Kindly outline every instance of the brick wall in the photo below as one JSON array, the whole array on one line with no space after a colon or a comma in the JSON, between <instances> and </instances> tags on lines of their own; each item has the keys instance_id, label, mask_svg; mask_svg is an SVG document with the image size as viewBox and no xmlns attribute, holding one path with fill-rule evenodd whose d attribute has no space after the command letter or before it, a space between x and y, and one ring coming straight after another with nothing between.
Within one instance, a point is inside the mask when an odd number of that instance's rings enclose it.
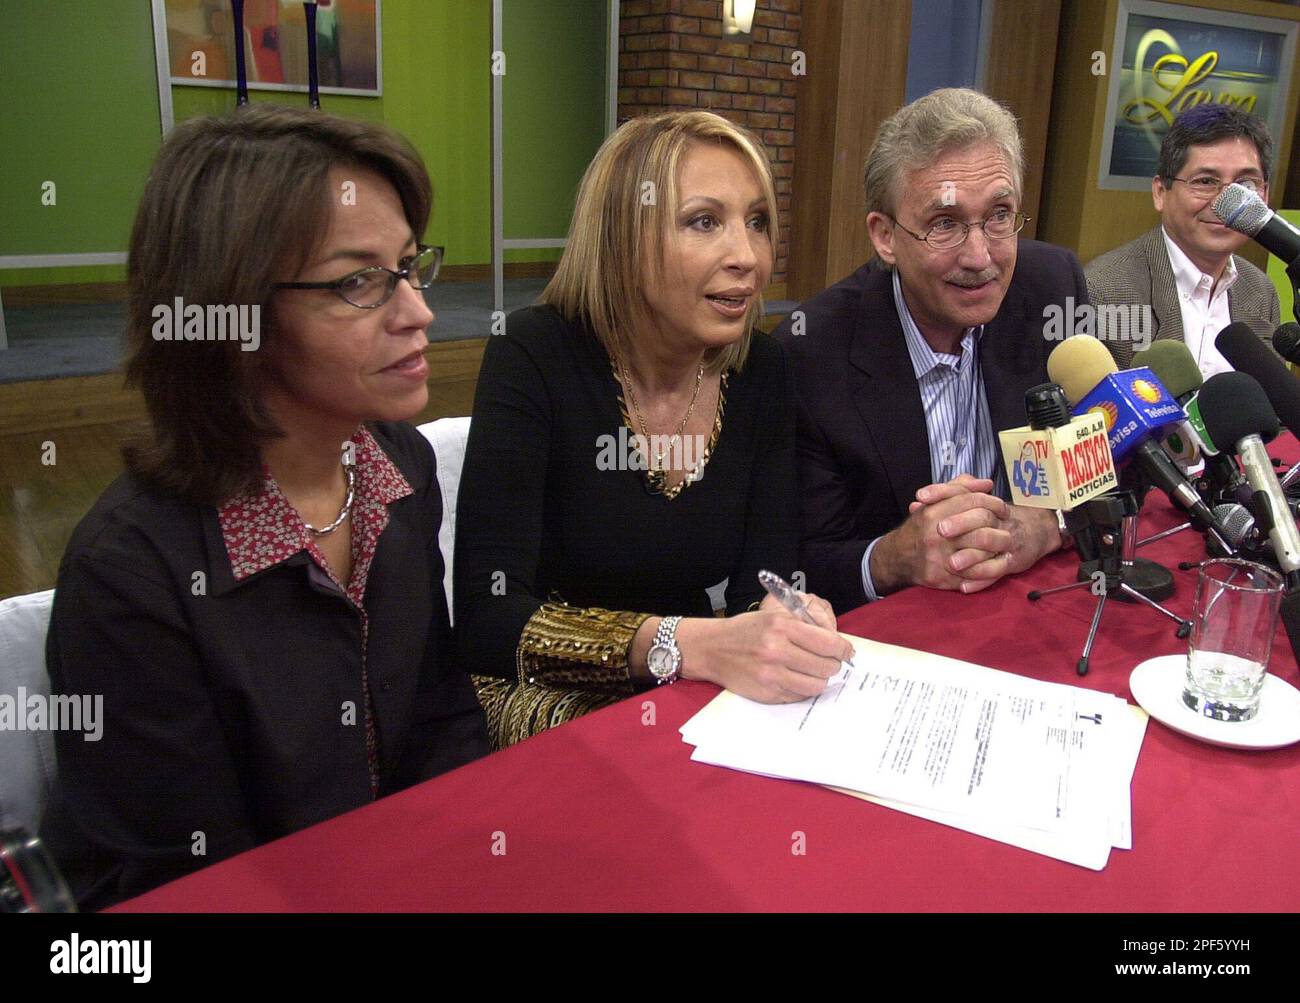
<instances>
[{"instance_id":1,"label":"brick wall","mask_svg":"<svg viewBox=\"0 0 1300 1003\"><path fill-rule=\"evenodd\" d=\"M752 37L722 35L721 0L620 0L619 91L619 121L664 109L710 109L761 135L773 164L781 232L773 283L784 282L790 226L796 111L796 78L792 72L793 52L799 48L802 0L758 0Z\"/></svg>"}]
</instances>

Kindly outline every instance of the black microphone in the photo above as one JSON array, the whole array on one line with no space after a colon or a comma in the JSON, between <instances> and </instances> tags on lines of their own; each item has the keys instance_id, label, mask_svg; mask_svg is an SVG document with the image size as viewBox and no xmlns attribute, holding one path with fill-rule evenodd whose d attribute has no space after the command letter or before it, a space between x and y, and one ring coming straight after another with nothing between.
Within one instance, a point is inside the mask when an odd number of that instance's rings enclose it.
<instances>
[{"instance_id":1,"label":"black microphone","mask_svg":"<svg viewBox=\"0 0 1300 1003\"><path fill-rule=\"evenodd\" d=\"M1212 204L1212 210L1225 225L1252 238L1288 265L1288 271L1300 268L1300 231L1268 207L1257 193L1236 182L1226 186Z\"/></svg>"},{"instance_id":2,"label":"black microphone","mask_svg":"<svg viewBox=\"0 0 1300 1003\"><path fill-rule=\"evenodd\" d=\"M1291 432L1300 436L1300 385L1278 357L1243 322L1235 322L1224 329L1217 335L1215 343L1218 350L1236 370L1250 375L1259 383L1278 418Z\"/></svg>"},{"instance_id":3,"label":"black microphone","mask_svg":"<svg viewBox=\"0 0 1300 1003\"><path fill-rule=\"evenodd\" d=\"M1287 323L1279 327L1273 334L1272 343L1274 349L1283 359L1295 365L1300 365L1300 325L1293 323Z\"/></svg>"},{"instance_id":4,"label":"black microphone","mask_svg":"<svg viewBox=\"0 0 1300 1003\"><path fill-rule=\"evenodd\" d=\"M1266 530L1278 566L1285 576L1285 594L1281 603L1281 618L1294 654L1300 659L1300 531L1263 445L1277 433L1277 417L1269 407L1269 400L1255 379L1245 372L1221 373L1207 381L1201 391L1202 413L1211 438L1218 434L1223 442L1235 442L1247 480L1256 491L1253 510L1261 531ZM1230 362L1237 363L1224 351Z\"/></svg>"},{"instance_id":5,"label":"black microphone","mask_svg":"<svg viewBox=\"0 0 1300 1003\"><path fill-rule=\"evenodd\" d=\"M1233 443L1235 451L1241 458L1244 474L1254 492L1252 511L1261 529L1267 531L1278 565L1286 576L1289 590L1300 589L1300 533L1264 446L1278 434L1279 424L1261 387L1248 373L1230 372L1215 375L1205 382L1199 397L1202 415L1211 438L1222 444Z\"/></svg>"},{"instance_id":6,"label":"black microphone","mask_svg":"<svg viewBox=\"0 0 1300 1003\"><path fill-rule=\"evenodd\" d=\"M1062 427L1070 421L1071 417L1069 402L1062 387L1058 383L1050 382L1031 387L1025 394L1027 418L1031 429L1040 430L1050 427Z\"/></svg>"}]
</instances>

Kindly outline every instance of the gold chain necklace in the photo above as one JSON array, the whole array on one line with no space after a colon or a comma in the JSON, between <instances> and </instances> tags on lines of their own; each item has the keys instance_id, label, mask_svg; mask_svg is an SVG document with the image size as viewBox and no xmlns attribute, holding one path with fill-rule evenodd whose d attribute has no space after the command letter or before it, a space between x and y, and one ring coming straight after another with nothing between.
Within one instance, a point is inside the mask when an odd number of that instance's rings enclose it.
<instances>
[{"instance_id":1,"label":"gold chain necklace","mask_svg":"<svg viewBox=\"0 0 1300 1003\"><path fill-rule=\"evenodd\" d=\"M662 470L663 461L670 451L673 443L680 438L695 408L701 388L705 367L702 361L697 371L697 378L693 394L686 413L676 431L670 438L664 450L655 457L650 469L655 470ZM651 448L651 439L639 407L634 391L630 375L625 363L620 361L622 379L627 389L639 427L646 443L647 458Z\"/></svg>"}]
</instances>

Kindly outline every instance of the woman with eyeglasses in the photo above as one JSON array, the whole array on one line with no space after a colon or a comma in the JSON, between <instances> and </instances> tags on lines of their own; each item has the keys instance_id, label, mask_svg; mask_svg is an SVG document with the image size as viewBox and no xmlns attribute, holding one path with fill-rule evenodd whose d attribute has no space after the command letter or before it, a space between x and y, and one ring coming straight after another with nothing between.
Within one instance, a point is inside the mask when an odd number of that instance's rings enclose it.
<instances>
[{"instance_id":1,"label":"woman with eyeglasses","mask_svg":"<svg viewBox=\"0 0 1300 1003\"><path fill-rule=\"evenodd\" d=\"M805 623L765 593L758 572L772 571L797 583L798 501L795 479L794 399L781 348L755 327L775 257L776 204L769 161L756 139L717 114L692 111L632 119L606 140L582 179L565 251L539 305L511 313L504 336L489 338L481 369L458 499L455 573L456 647L479 689L494 746L504 746L637 691L682 678L713 682L755 700L789 703L820 693L850 651L826 602L812 595L794 598L814 619Z\"/></svg>"},{"instance_id":2,"label":"woman with eyeglasses","mask_svg":"<svg viewBox=\"0 0 1300 1003\"><path fill-rule=\"evenodd\" d=\"M185 121L169 135L151 171L135 220L129 252L128 379L144 393L149 427L124 452L127 471L107 489L73 534L60 568L46 653L53 692L102 700L101 738L57 733L59 777L42 830L82 907L100 907L471 761L487 751L484 717L468 677L453 667L438 541L441 507L430 446L406 421L427 403L426 329L433 319L421 291L436 277L442 250L420 245L432 202L424 164L409 143L385 127L307 111L254 105L229 116ZM180 301L187 319L183 339L158 337L159 308ZM233 308L259 335L236 341L209 320Z\"/></svg>"}]
</instances>

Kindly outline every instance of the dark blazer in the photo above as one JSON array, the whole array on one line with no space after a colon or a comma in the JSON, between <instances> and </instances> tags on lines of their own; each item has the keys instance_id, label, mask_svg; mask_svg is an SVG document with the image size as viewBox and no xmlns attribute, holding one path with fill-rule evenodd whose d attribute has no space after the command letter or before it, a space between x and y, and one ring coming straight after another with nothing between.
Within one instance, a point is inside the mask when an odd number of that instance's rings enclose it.
<instances>
[{"instance_id":1,"label":"dark blazer","mask_svg":"<svg viewBox=\"0 0 1300 1003\"><path fill-rule=\"evenodd\" d=\"M1153 340L1168 339L1183 340L1184 334L1177 286L1160 225L1140 237L1089 262L1084 271L1093 304L1151 305L1153 317ZM1247 323L1266 342L1280 323L1280 304L1275 288L1265 274L1244 258L1233 256L1239 276L1228 292L1230 319ZM1130 367L1134 346L1131 340L1121 341L1114 337L1105 337L1104 341L1121 369Z\"/></svg>"},{"instance_id":2,"label":"dark blazer","mask_svg":"<svg viewBox=\"0 0 1300 1003\"><path fill-rule=\"evenodd\" d=\"M809 590L829 600L839 613L865 603L860 565L867 543L903 522L917 490L932 481L930 452L921 397L894 302L891 271L874 261L800 305L804 333L795 335L791 315L774 332L785 347L793 369L798 401L798 462L803 521L799 562ZM980 365L993 426L996 431L1026 425L1024 391L1046 380L1046 359L1057 342L1045 338L1045 308L1050 304L1087 303L1087 291L1080 265L1073 252L1035 241L1020 240L1014 274L999 312L985 328L980 347Z\"/></svg>"},{"instance_id":3,"label":"dark blazer","mask_svg":"<svg viewBox=\"0 0 1300 1003\"><path fill-rule=\"evenodd\" d=\"M215 509L158 495L126 473L109 486L69 541L59 573L47 645L52 692L103 695L102 738L88 743L80 733L56 733L59 773L42 831L82 907L99 908L244 850L371 802L361 670L362 622L356 607L304 552L236 583ZM378 734L381 796L487 754L486 722L468 677L453 665L438 537L442 507L432 451L423 436L406 424L370 425L375 440L410 483L413 493L392 503L366 581L367 667ZM206 586L195 596L195 572L204 572Z\"/></svg>"}]
</instances>

